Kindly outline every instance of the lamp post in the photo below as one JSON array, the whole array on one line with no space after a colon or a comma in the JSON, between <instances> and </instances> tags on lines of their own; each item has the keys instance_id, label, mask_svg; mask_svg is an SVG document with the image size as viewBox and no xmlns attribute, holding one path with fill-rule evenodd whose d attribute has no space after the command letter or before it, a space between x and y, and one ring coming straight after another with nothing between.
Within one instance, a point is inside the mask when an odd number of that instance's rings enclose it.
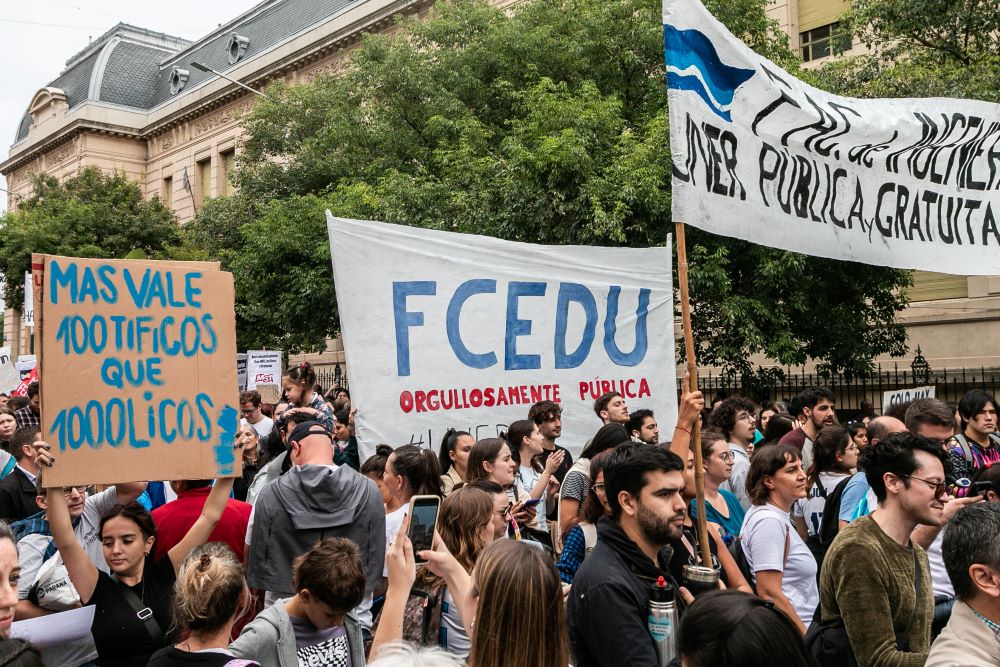
<instances>
[{"instance_id":1,"label":"lamp post","mask_svg":"<svg viewBox=\"0 0 1000 667\"><path fill-rule=\"evenodd\" d=\"M930 380L931 369L929 364L922 354L919 344L916 353L911 365L911 369L913 376L915 382L919 384L928 384Z\"/></svg>"},{"instance_id":2,"label":"lamp post","mask_svg":"<svg viewBox=\"0 0 1000 667\"><path fill-rule=\"evenodd\" d=\"M257 95L266 99L273 101L271 97L266 94L232 78L205 65L197 61L193 61L189 64L199 71L212 73Z\"/></svg>"}]
</instances>

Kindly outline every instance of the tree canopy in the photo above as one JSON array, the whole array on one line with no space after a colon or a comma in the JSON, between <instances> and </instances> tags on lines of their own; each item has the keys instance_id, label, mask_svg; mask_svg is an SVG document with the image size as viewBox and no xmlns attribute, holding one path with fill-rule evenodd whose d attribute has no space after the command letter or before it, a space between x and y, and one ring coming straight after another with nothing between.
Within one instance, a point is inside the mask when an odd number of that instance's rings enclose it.
<instances>
[{"instance_id":1,"label":"tree canopy","mask_svg":"<svg viewBox=\"0 0 1000 667\"><path fill-rule=\"evenodd\" d=\"M541 243L647 246L662 243L671 231L670 156L660 0L530 0L505 13L480 0L437 3L430 19L407 22L403 31L366 37L344 74L296 86L274 85L246 122L247 135L234 177L240 196L205 208L190 233L217 240L218 254L237 275L239 328L242 340L305 350L319 348L338 326L323 207L339 215ZM863 373L876 355L905 352L905 333L893 320L905 302L897 290L910 280L907 272L806 257L770 248L765 237L756 245L690 230L691 277L700 363L719 364L751 383L760 373L748 359L758 353L788 365L816 358L828 369ZM786 37L765 14L765 0L710 0L708 6L734 33L763 55L794 69Z\"/></svg>"},{"instance_id":2,"label":"tree canopy","mask_svg":"<svg viewBox=\"0 0 1000 667\"><path fill-rule=\"evenodd\" d=\"M32 252L91 258L124 258L133 251L140 250L151 256L162 256L179 242L178 226L172 212L156 198L150 201L144 200L139 184L121 172L106 174L96 167L88 167L62 182L50 175L41 174L33 177L33 194L19 202L17 209L0 216L0 272L5 276L4 295L7 306L21 310L24 298L24 284L20 277L30 269Z\"/></svg>"}]
</instances>

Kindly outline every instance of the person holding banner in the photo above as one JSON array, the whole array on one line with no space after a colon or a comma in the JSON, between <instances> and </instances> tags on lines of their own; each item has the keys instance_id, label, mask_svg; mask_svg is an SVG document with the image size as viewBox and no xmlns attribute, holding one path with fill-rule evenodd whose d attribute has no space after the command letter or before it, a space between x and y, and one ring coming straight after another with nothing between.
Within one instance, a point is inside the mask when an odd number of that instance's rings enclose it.
<instances>
[{"instance_id":1,"label":"person holding banner","mask_svg":"<svg viewBox=\"0 0 1000 667\"><path fill-rule=\"evenodd\" d=\"M286 370L282 377L282 387L289 405L274 419L274 427L279 430L283 430L288 416L293 413L303 413L311 415L312 419L320 422L331 434L334 430L334 416L330 405L324 400L323 396L315 392L316 380L316 374L311 364L304 362L297 366Z\"/></svg>"},{"instance_id":2,"label":"person holding banner","mask_svg":"<svg viewBox=\"0 0 1000 667\"><path fill-rule=\"evenodd\" d=\"M191 550L205 543L221 517L233 485L233 477L217 479L197 520L181 541L168 552L165 558L155 561L150 557L156 538L156 527L149 513L135 502L113 507L101 520L99 535L111 575L95 567L74 532L66 498L61 487L51 488L47 491L48 516L53 538L72 582L84 604L96 606L92 632L102 666L144 666L153 653L167 644L166 635L172 626L173 588L178 567ZM38 448L37 460L40 466L52 467L56 462L45 446Z\"/></svg>"}]
</instances>

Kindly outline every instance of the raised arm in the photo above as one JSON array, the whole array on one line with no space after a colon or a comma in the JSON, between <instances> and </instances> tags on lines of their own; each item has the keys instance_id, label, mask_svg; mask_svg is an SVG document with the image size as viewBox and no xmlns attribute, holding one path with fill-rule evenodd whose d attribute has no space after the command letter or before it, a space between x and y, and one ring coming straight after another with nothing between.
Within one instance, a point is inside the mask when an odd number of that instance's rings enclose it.
<instances>
[{"instance_id":1,"label":"raised arm","mask_svg":"<svg viewBox=\"0 0 1000 667\"><path fill-rule=\"evenodd\" d=\"M692 429L695 424L700 419L705 403L702 392L698 391L692 392L688 390L689 374L685 373L683 383L677 421L670 444L670 451L676 454L683 460L687 460L687 455L691 442Z\"/></svg>"},{"instance_id":2,"label":"raised arm","mask_svg":"<svg viewBox=\"0 0 1000 667\"><path fill-rule=\"evenodd\" d=\"M220 519L225 509L235 478L231 477L217 479L210 492L200 515L183 539L168 551L168 556L176 572L180 564L190 551L206 542Z\"/></svg>"},{"instance_id":3,"label":"raised arm","mask_svg":"<svg viewBox=\"0 0 1000 667\"><path fill-rule=\"evenodd\" d=\"M91 562L86 552L74 533L66 499L62 487L46 488L47 516L54 542L61 556L71 581L84 604L90 601L98 582L98 570ZM42 468L43 483L46 468L54 466L54 460L51 455L49 445L37 445L36 463Z\"/></svg>"},{"instance_id":4,"label":"raised arm","mask_svg":"<svg viewBox=\"0 0 1000 667\"><path fill-rule=\"evenodd\" d=\"M116 484L115 487L118 503L123 505L135 500L146 490L148 482L134 482L132 483L126 483Z\"/></svg>"}]
</instances>

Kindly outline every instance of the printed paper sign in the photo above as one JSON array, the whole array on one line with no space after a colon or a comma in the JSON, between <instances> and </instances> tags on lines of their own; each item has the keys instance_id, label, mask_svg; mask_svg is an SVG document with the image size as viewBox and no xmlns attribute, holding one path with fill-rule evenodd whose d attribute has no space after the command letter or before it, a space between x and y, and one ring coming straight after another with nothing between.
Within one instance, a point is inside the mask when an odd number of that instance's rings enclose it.
<instances>
[{"instance_id":1,"label":"printed paper sign","mask_svg":"<svg viewBox=\"0 0 1000 667\"><path fill-rule=\"evenodd\" d=\"M33 259L37 290L43 294L36 310L40 373L46 380L41 387L43 437L52 445L57 464L45 473L45 484L54 486L137 481L152 479L181 480L239 475L242 461L234 455L233 444L239 416L236 391L234 290L232 275L219 271L214 263L84 259L36 255Z\"/></svg>"},{"instance_id":2,"label":"printed paper sign","mask_svg":"<svg viewBox=\"0 0 1000 667\"><path fill-rule=\"evenodd\" d=\"M381 442L395 446L412 443L437 449L445 430L452 426L480 438L494 437L512 421L526 418L532 403L552 399L563 407L563 431L558 443L577 454L602 424L592 409L596 398L611 390L623 394L630 409L653 409L662 433L670 433L676 420L676 400L670 246L643 249L531 245L478 236L337 218L327 213L342 334L351 380L352 405L358 407L357 425L364 458Z\"/></svg>"},{"instance_id":3,"label":"printed paper sign","mask_svg":"<svg viewBox=\"0 0 1000 667\"><path fill-rule=\"evenodd\" d=\"M282 370L282 351L268 351L252 350L247 352L247 389L257 389L259 385L280 385Z\"/></svg>"},{"instance_id":4,"label":"printed paper sign","mask_svg":"<svg viewBox=\"0 0 1000 667\"><path fill-rule=\"evenodd\" d=\"M883 414L892 406L923 398L936 398L936 385L901 389L893 391L883 392L882 410Z\"/></svg>"},{"instance_id":5,"label":"printed paper sign","mask_svg":"<svg viewBox=\"0 0 1000 667\"><path fill-rule=\"evenodd\" d=\"M247 384L247 353L238 353L236 356L237 380L237 386L240 391L245 391Z\"/></svg>"},{"instance_id":6,"label":"printed paper sign","mask_svg":"<svg viewBox=\"0 0 1000 667\"><path fill-rule=\"evenodd\" d=\"M9 347L2 347L0 350L0 392L9 395L18 388L21 382L20 374L11 359L11 351Z\"/></svg>"},{"instance_id":7,"label":"printed paper sign","mask_svg":"<svg viewBox=\"0 0 1000 667\"><path fill-rule=\"evenodd\" d=\"M673 171L673 219L719 234L811 255L876 265L967 275L1000 274L1000 104L954 99L851 99L814 89L752 51L715 19L698 0L663 0L663 17Z\"/></svg>"}]
</instances>

